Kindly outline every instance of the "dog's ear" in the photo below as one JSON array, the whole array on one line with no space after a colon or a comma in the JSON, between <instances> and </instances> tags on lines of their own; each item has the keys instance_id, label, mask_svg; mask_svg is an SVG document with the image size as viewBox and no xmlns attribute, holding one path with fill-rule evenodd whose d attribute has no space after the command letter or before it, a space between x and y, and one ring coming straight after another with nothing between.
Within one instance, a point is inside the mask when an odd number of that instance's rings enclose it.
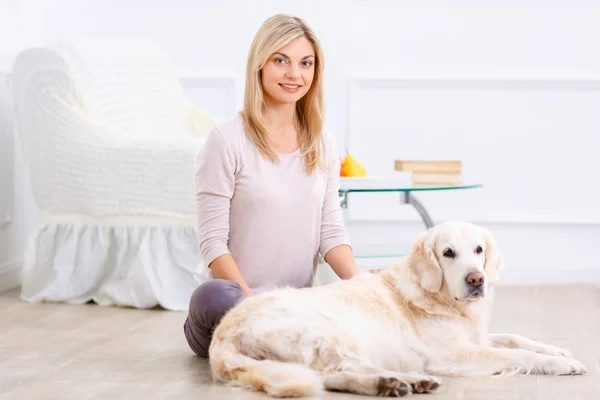
<instances>
[{"instance_id":1,"label":"dog's ear","mask_svg":"<svg viewBox=\"0 0 600 400\"><path fill-rule=\"evenodd\" d=\"M497 243L494 237L490 231L484 228L480 228L483 230L485 241L485 261L484 268L489 282L493 284L497 283L499 280L499 274L502 269L504 264L504 260Z\"/></svg>"},{"instance_id":2,"label":"dog's ear","mask_svg":"<svg viewBox=\"0 0 600 400\"><path fill-rule=\"evenodd\" d=\"M426 290L430 292L439 292L443 282L443 273L434 252L435 235L431 229L422 233L413 247L409 259L410 267L419 285Z\"/></svg>"}]
</instances>

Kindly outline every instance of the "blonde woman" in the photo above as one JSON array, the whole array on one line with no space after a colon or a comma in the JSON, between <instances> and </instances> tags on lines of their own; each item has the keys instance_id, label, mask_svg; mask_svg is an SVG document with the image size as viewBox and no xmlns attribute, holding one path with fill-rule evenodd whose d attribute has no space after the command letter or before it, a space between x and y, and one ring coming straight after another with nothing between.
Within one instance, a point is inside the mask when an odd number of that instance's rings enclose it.
<instances>
[{"instance_id":1,"label":"blonde woman","mask_svg":"<svg viewBox=\"0 0 600 400\"><path fill-rule=\"evenodd\" d=\"M199 244L202 257L210 272L210 279L197 288L191 297L188 316L184 328L186 338L192 350L201 357L207 357L213 329L227 311L243 298L281 286L306 287L311 285L319 253L341 279L349 279L357 273L348 235L341 218L338 193L339 183L340 159L334 139L323 127L323 53L320 43L309 26L299 18L278 14L265 21L253 40L247 62L244 109L232 119L215 127L208 137L206 146L198 159L196 176Z\"/></svg>"}]
</instances>

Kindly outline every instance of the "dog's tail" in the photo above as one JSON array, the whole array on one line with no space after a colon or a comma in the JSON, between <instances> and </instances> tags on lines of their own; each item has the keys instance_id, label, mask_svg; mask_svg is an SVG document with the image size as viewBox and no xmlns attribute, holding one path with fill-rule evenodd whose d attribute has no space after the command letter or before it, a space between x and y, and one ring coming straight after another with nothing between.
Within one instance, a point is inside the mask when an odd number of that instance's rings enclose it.
<instances>
[{"instance_id":1,"label":"dog's tail","mask_svg":"<svg viewBox=\"0 0 600 400\"><path fill-rule=\"evenodd\" d=\"M236 345L228 340L224 340L212 344L210 352L210 361L213 378L217 381L233 385L261 391L272 397L305 397L315 395L323 386L323 380L317 372L302 364L276 361L277 360L258 360L240 353Z\"/></svg>"}]
</instances>

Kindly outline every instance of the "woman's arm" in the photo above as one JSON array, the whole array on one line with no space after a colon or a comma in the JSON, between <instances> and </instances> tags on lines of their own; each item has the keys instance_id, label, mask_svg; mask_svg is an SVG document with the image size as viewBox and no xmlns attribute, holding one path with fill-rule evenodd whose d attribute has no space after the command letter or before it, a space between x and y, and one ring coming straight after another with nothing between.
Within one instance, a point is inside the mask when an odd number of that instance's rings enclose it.
<instances>
[{"instance_id":1,"label":"woman's arm","mask_svg":"<svg viewBox=\"0 0 600 400\"><path fill-rule=\"evenodd\" d=\"M348 245L343 244L335 247L328 252L324 257L325 261L329 264L336 274L343 280L353 278L357 273L357 271L351 247Z\"/></svg>"},{"instance_id":2,"label":"woman's arm","mask_svg":"<svg viewBox=\"0 0 600 400\"><path fill-rule=\"evenodd\" d=\"M340 279L350 279L358 273L353 255L349 236L342 219L341 209L339 197L340 177L340 160L333 136L326 132L325 143L327 155L324 159L328 160L327 171L327 181L325 198L322 210L321 239L320 252L325 260Z\"/></svg>"},{"instance_id":3,"label":"woman's arm","mask_svg":"<svg viewBox=\"0 0 600 400\"><path fill-rule=\"evenodd\" d=\"M195 176L196 188L196 201L198 236L201 255L205 263L211 270L216 278L236 281L247 295L252 294L238 267L230 253L228 248L230 205L235 186L236 158L229 144L219 130L215 126L208 136L205 146L198 156Z\"/></svg>"},{"instance_id":4,"label":"woman's arm","mask_svg":"<svg viewBox=\"0 0 600 400\"><path fill-rule=\"evenodd\" d=\"M234 281L238 283L243 291L247 296L251 296L252 292L251 290L242 276L233 258L230 254L223 254L212 261L209 267L213 273L216 278Z\"/></svg>"}]
</instances>

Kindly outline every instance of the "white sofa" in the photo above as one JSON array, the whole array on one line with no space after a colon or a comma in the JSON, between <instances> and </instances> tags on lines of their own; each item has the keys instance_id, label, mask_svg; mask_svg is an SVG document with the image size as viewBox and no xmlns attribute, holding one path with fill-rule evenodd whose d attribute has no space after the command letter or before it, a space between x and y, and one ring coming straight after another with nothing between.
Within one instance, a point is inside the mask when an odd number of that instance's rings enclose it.
<instances>
[{"instance_id":1,"label":"white sofa","mask_svg":"<svg viewBox=\"0 0 600 400\"><path fill-rule=\"evenodd\" d=\"M195 229L194 172L197 154L216 119L184 98L178 75L168 57L156 46L143 40L79 39L28 49L19 54L14 64L12 79L15 128L22 147L40 223L32 234L24 259L21 296L25 301L83 303L93 300L99 304L148 308L158 305L171 310L186 310L192 292L198 284L193 275L200 262Z\"/></svg>"}]
</instances>

